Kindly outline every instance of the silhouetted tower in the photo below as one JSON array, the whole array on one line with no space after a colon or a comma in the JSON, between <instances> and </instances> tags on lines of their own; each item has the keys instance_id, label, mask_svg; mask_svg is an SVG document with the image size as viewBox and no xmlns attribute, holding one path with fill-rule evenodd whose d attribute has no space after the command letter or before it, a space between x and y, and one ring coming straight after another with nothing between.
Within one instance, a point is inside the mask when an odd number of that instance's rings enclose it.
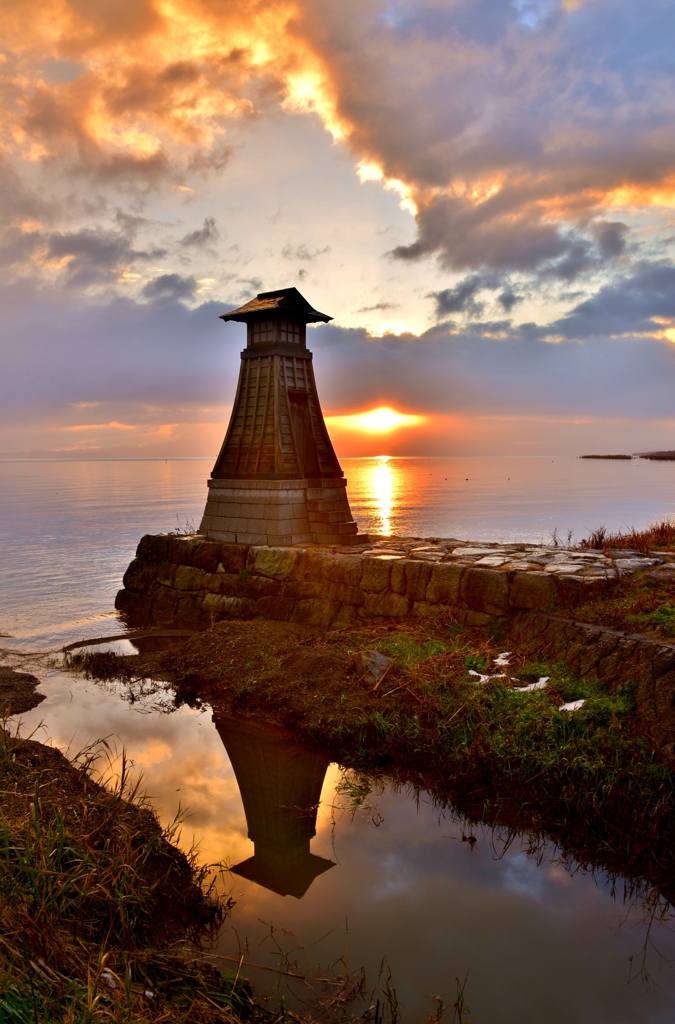
<instances>
[{"instance_id":1,"label":"silhouetted tower","mask_svg":"<svg viewBox=\"0 0 675 1024\"><path fill-rule=\"evenodd\" d=\"M329 759L310 747L305 747L289 740L285 729L214 713L213 720L229 756L239 787L246 816L249 837L254 843L254 856L233 867L232 871L277 893L301 898L317 876L334 866L334 862L310 853L310 841L316 834L315 826L321 791Z\"/></svg>"},{"instance_id":2,"label":"silhouetted tower","mask_svg":"<svg viewBox=\"0 0 675 1024\"><path fill-rule=\"evenodd\" d=\"M332 318L314 309L295 288L288 288L260 294L242 307L221 316L224 321L238 321L247 323L247 347L241 354L239 382L227 434L209 481L209 494L200 531L217 540L242 543L280 545L310 543L346 545L356 542L357 526L352 517L346 493L346 482L329 437L318 399L312 364L312 353L306 348L306 324L328 321Z\"/></svg>"}]
</instances>

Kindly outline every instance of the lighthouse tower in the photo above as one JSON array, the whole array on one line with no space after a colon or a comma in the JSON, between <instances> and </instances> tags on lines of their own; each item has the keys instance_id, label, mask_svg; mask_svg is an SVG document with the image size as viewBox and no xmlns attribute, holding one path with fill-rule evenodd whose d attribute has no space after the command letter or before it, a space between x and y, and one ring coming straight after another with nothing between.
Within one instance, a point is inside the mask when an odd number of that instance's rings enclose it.
<instances>
[{"instance_id":1,"label":"lighthouse tower","mask_svg":"<svg viewBox=\"0 0 675 1024\"><path fill-rule=\"evenodd\" d=\"M216 540L237 543L280 545L304 544L345 545L361 542L347 500L345 479L330 440L319 403L312 365L312 354L306 347L306 325L333 319L314 309L294 287L262 293L240 308L222 315L221 320L247 323L247 346L241 353L241 366L235 401L224 442L208 483L209 494L199 531Z\"/></svg>"}]
</instances>

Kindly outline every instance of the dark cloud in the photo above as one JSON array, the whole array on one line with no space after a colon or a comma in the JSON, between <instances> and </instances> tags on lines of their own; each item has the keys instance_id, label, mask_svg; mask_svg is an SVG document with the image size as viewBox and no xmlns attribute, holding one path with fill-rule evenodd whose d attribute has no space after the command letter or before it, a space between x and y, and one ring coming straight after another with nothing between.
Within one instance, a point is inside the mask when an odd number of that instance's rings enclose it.
<instances>
[{"instance_id":1,"label":"dark cloud","mask_svg":"<svg viewBox=\"0 0 675 1024\"><path fill-rule=\"evenodd\" d=\"M146 284L142 291L142 296L155 302L173 302L194 297L197 286L196 280L192 277L184 277L175 273L170 273L159 276Z\"/></svg>"},{"instance_id":2,"label":"dark cloud","mask_svg":"<svg viewBox=\"0 0 675 1024\"><path fill-rule=\"evenodd\" d=\"M500 278L495 274L474 274L459 282L454 287L431 293L428 297L435 299L435 311L437 320L442 320L450 314L463 313L472 319L480 316L486 304L477 300L476 296L483 290L494 290L501 286Z\"/></svg>"},{"instance_id":3,"label":"dark cloud","mask_svg":"<svg viewBox=\"0 0 675 1024\"><path fill-rule=\"evenodd\" d=\"M281 255L286 259L306 262L310 262L331 251L331 247L327 246L320 248L313 248L304 244L294 246L287 244L282 250Z\"/></svg>"},{"instance_id":4,"label":"dark cloud","mask_svg":"<svg viewBox=\"0 0 675 1024\"><path fill-rule=\"evenodd\" d=\"M649 334L658 330L658 324L653 318L668 320L675 319L675 265L669 260L639 264L632 273L602 288L591 298L577 305L569 314L555 322L549 330L565 337L576 339L604 338Z\"/></svg>"},{"instance_id":5,"label":"dark cloud","mask_svg":"<svg viewBox=\"0 0 675 1024\"><path fill-rule=\"evenodd\" d=\"M464 279L453 288L449 288L429 295L435 299L437 320L444 319L448 314L461 313L466 313L472 316L480 315L484 307L483 303L477 302L475 296L482 286L482 279L478 274Z\"/></svg>"},{"instance_id":6,"label":"dark cloud","mask_svg":"<svg viewBox=\"0 0 675 1024\"><path fill-rule=\"evenodd\" d=\"M516 295L510 287L506 287L497 297L498 301L506 313L510 313L513 308L517 303L522 301L522 296Z\"/></svg>"},{"instance_id":7,"label":"dark cloud","mask_svg":"<svg viewBox=\"0 0 675 1024\"><path fill-rule=\"evenodd\" d=\"M179 242L180 246L188 247L192 246L197 247L203 247L214 244L219 239L219 233L214 217L207 217L204 221L202 228L194 230L185 235Z\"/></svg>"},{"instance_id":8,"label":"dark cloud","mask_svg":"<svg viewBox=\"0 0 675 1024\"><path fill-rule=\"evenodd\" d=\"M125 230L119 231L96 228L67 233L53 233L45 237L48 260L66 260L64 273L68 287L86 288L90 285L115 279L122 268L135 263L158 259L165 255L165 250L156 248L148 250L134 249L132 242L132 232Z\"/></svg>"},{"instance_id":9,"label":"dark cloud","mask_svg":"<svg viewBox=\"0 0 675 1024\"><path fill-rule=\"evenodd\" d=\"M499 0L418 0L390 6L385 13L375 0L346 0L338 6L327 0L312 0L300 25L330 67L342 116L355 127L348 140L357 156L380 165L386 177L406 183L418 208L416 241L393 249L396 257L408 261L436 255L444 267L455 270L503 269L573 279L621 255L627 231L600 218L608 195L615 190L636 191L638 204L649 204L652 191L665 187L675 172L675 151L669 143L673 94L672 65L663 41L670 36L672 12L667 4L598 0L567 10L557 0L537 6Z\"/></svg>"},{"instance_id":10,"label":"dark cloud","mask_svg":"<svg viewBox=\"0 0 675 1024\"><path fill-rule=\"evenodd\" d=\"M622 222L613 222L598 220L591 226L591 230L597 242L598 247L602 256L608 258L619 256L623 254L626 248L626 237L628 233L628 226Z\"/></svg>"},{"instance_id":11,"label":"dark cloud","mask_svg":"<svg viewBox=\"0 0 675 1024\"><path fill-rule=\"evenodd\" d=\"M400 307L400 303L394 302L386 302L385 301L369 306L365 306L358 309L354 312L361 313L392 310Z\"/></svg>"}]
</instances>

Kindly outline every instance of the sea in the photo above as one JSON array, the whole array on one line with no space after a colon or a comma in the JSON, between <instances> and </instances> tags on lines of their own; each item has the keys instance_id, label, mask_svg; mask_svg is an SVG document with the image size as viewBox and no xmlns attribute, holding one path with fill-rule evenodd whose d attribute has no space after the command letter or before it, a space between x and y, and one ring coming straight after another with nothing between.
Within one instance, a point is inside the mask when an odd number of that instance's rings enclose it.
<instances>
[{"instance_id":1,"label":"sea","mask_svg":"<svg viewBox=\"0 0 675 1024\"><path fill-rule=\"evenodd\" d=\"M326 769L311 853L331 862L298 898L227 870L251 857L250 827L234 768L209 709L175 708L165 688L141 685L132 703L122 686L88 680L63 670L60 651L67 643L98 639L103 649L136 650L131 639L107 640L125 631L114 610L114 596L143 533L192 529L200 523L211 459L93 461L2 461L0 467L0 661L35 673L46 701L14 722L25 734L55 745L72 757L99 744L101 772L113 775L123 748L142 778L142 788L164 825L181 816L180 843L215 869L235 901L215 951L226 967L239 964L260 992L280 986L279 962L284 959L283 983L301 1003L307 980L324 972L365 971L368 991L384 1001L394 988L403 1024L426 1020L442 1005L451 1009L461 986L474 1024L662 1024L675 1018L675 937L670 916L655 921L652 906L626 896L621 883L564 861L552 845L532 852L527 838L474 827L475 844L463 841L465 824L424 795L389 786L373 791L358 808L350 804L348 779L337 764ZM559 457L411 458L342 459L352 509L361 531L404 536L574 543L601 526L616 532L675 517L675 463L638 460L610 462ZM263 796L246 794L248 812Z\"/></svg>"}]
</instances>

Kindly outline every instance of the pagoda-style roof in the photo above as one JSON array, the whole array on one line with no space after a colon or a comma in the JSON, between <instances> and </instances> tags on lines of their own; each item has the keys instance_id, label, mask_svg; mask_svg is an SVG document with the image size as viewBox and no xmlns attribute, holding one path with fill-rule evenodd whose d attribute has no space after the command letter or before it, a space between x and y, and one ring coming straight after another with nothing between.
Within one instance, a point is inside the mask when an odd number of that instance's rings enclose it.
<instances>
[{"instance_id":1,"label":"pagoda-style roof","mask_svg":"<svg viewBox=\"0 0 675 1024\"><path fill-rule=\"evenodd\" d=\"M304 323L329 322L331 317L314 309L310 304L295 287L290 287L261 293L241 307L220 316L225 321L248 322L259 319L266 314L279 315L286 314L296 319L302 319Z\"/></svg>"}]
</instances>

